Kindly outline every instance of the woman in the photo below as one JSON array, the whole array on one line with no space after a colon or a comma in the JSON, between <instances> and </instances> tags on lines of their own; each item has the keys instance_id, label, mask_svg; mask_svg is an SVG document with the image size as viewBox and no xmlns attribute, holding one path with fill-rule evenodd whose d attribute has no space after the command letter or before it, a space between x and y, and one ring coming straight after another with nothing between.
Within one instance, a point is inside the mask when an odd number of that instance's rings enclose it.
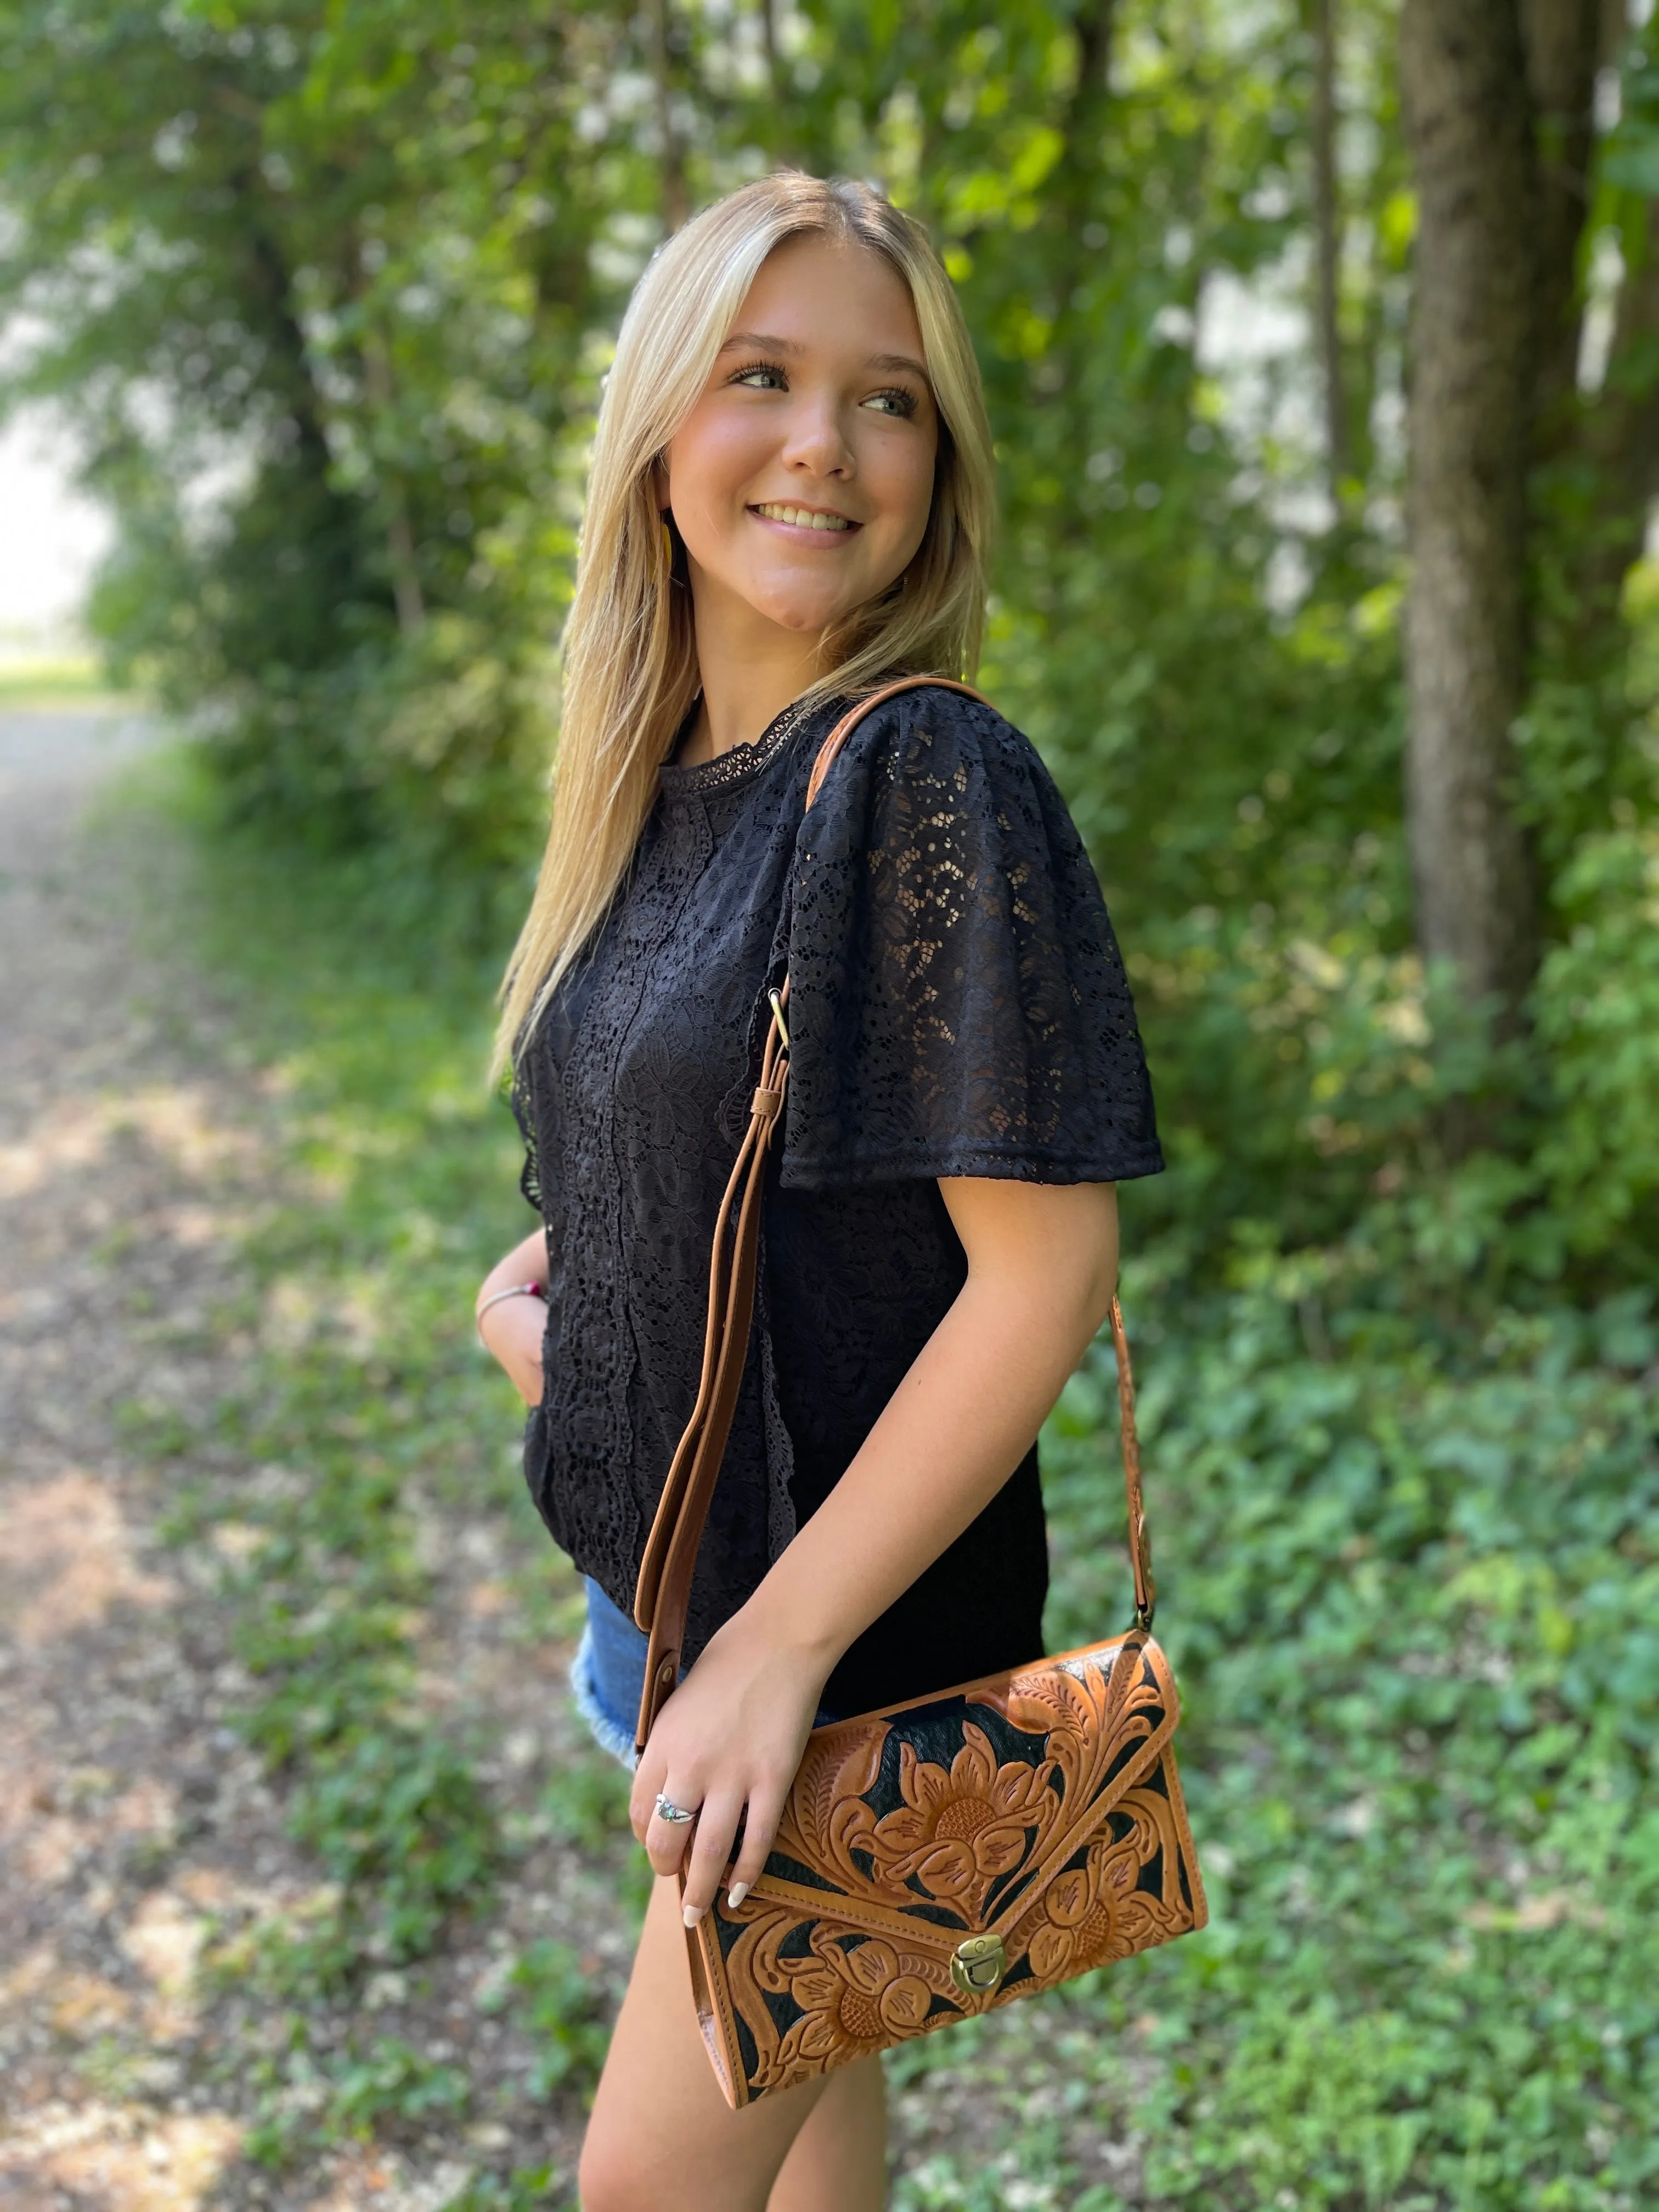
<instances>
[{"instance_id":1,"label":"woman","mask_svg":"<svg viewBox=\"0 0 1659 2212\"><path fill-rule=\"evenodd\" d=\"M479 1291L479 1327L530 1406L526 1472L549 1528L588 1578L589 1623L574 1671L579 1699L603 1741L628 1752L643 1678L645 1643L629 1617L642 1547L702 1358L709 1237L745 1113L774 988L789 969L793 1075L765 1213L762 1291L745 1378L694 1583L683 1674L637 1764L631 1817L659 1876L593 2111L580 2172L585 2212L863 2212L883 2203L884 2110L875 2057L733 2113L720 2098L696 2026L682 1929L710 1907L742 1823L732 1893L755 1880L814 1719L898 1702L1039 1655L1047 1559L1034 1437L1106 1310L1116 1276L1115 1182L1161 1166L1133 1009L1097 884L1063 805L1029 743L982 702L937 687L907 690L869 713L803 820L806 780L818 744L851 700L899 673L971 672L980 635L992 490L989 441L971 346L946 276L921 229L868 187L781 173L731 194L661 248L630 302L600 411L570 625L556 804L541 883L509 969L502 1033L544 1225L504 1259Z\"/></svg>"}]
</instances>

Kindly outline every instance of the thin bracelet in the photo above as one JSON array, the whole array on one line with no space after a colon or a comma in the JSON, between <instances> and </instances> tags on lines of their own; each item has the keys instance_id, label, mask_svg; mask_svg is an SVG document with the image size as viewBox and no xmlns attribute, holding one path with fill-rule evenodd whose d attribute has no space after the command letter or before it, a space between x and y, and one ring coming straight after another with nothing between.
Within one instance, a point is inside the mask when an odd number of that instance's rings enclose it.
<instances>
[{"instance_id":1,"label":"thin bracelet","mask_svg":"<svg viewBox=\"0 0 1659 2212\"><path fill-rule=\"evenodd\" d=\"M545 1287L541 1282L532 1280L500 1289L478 1304L475 1310L475 1324L482 1342L482 1318L490 1307L507 1298L522 1296L528 1296L545 1299Z\"/></svg>"}]
</instances>

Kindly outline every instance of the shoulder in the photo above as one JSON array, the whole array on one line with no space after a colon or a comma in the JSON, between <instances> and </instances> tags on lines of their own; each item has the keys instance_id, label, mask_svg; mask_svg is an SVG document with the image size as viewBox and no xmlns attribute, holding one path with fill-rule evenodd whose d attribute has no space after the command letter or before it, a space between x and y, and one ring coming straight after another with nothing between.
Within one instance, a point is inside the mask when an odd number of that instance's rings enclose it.
<instances>
[{"instance_id":1,"label":"shoulder","mask_svg":"<svg viewBox=\"0 0 1659 2212\"><path fill-rule=\"evenodd\" d=\"M1047 773L1030 739L988 701L938 682L918 684L881 702L867 713L848 740L848 755L861 757L891 779L948 764L1001 777L1036 774L1047 781Z\"/></svg>"},{"instance_id":2,"label":"shoulder","mask_svg":"<svg viewBox=\"0 0 1659 2212\"><path fill-rule=\"evenodd\" d=\"M937 682L909 687L871 708L854 728L826 776L808 819L833 837L832 823L846 833L860 827L867 836L894 813L912 817L918 810L1011 830L1017 822L1069 843L1075 832L1054 781L1030 738L989 702Z\"/></svg>"}]
</instances>

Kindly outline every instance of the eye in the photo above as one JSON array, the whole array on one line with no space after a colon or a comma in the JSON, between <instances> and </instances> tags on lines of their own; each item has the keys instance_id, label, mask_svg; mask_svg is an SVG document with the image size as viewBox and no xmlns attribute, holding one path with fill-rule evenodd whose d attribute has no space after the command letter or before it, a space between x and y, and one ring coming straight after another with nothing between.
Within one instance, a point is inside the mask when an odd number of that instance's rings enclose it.
<instances>
[{"instance_id":1,"label":"eye","mask_svg":"<svg viewBox=\"0 0 1659 2212\"><path fill-rule=\"evenodd\" d=\"M902 388L894 387L874 393L864 404L902 419L915 416L920 404L914 393Z\"/></svg>"},{"instance_id":2,"label":"eye","mask_svg":"<svg viewBox=\"0 0 1659 2212\"><path fill-rule=\"evenodd\" d=\"M735 372L729 380L730 384L744 386L752 389L787 389L787 373L775 362L756 362ZM757 379L774 380L769 383L754 382Z\"/></svg>"}]
</instances>

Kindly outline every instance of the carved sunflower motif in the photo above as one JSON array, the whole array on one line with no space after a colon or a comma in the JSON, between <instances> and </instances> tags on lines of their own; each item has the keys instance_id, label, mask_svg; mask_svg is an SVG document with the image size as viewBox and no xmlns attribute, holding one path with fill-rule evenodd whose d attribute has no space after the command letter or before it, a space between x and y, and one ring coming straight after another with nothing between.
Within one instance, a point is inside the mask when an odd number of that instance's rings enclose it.
<instances>
[{"instance_id":1,"label":"carved sunflower motif","mask_svg":"<svg viewBox=\"0 0 1659 2212\"><path fill-rule=\"evenodd\" d=\"M1133 1792L1123 1802L1135 1825L1118 1840L1102 1839L1083 1866L1065 1870L1053 1881L1043 1900L1042 1918L1029 1939L1028 1954L1034 1977L1046 1984L1127 1956L1193 1923L1192 1912L1182 1910L1178 1896L1152 1896L1138 1890L1141 1869L1158 1852L1179 1848L1166 1819L1167 1803L1146 1793Z\"/></svg>"},{"instance_id":2,"label":"carved sunflower motif","mask_svg":"<svg viewBox=\"0 0 1659 2212\"><path fill-rule=\"evenodd\" d=\"M933 1993L915 1968L921 1962L903 1959L885 1940L873 1936L848 1948L821 1928L813 1930L811 1960L780 1962L792 1996L802 2013L782 2039L776 2069L787 2077L795 2064L836 2063L919 2033L926 2021Z\"/></svg>"},{"instance_id":3,"label":"carved sunflower motif","mask_svg":"<svg viewBox=\"0 0 1659 2212\"><path fill-rule=\"evenodd\" d=\"M881 1879L902 1884L915 1876L931 1894L959 1904L977 1905L992 1881L1018 1868L1031 1850L1040 1851L1060 1811L1060 1800L1050 1786L1054 1761L1032 1765L1018 1761L999 1765L985 1731L970 1723L963 1727L963 1743L949 1768L920 1759L910 1744L902 1745L898 1783L904 1802L874 1824L867 1843Z\"/></svg>"},{"instance_id":4,"label":"carved sunflower motif","mask_svg":"<svg viewBox=\"0 0 1659 2212\"><path fill-rule=\"evenodd\" d=\"M1028 1954L1034 1975L1043 1982L1059 1980L1091 1965L1127 1954L1117 1923L1122 1895L1133 1888L1137 1869L1133 1851L1120 1850L1111 1854L1096 1853L1088 1867L1063 1873L1051 1886L1045 1901L1044 1923L1031 1937Z\"/></svg>"}]
</instances>

